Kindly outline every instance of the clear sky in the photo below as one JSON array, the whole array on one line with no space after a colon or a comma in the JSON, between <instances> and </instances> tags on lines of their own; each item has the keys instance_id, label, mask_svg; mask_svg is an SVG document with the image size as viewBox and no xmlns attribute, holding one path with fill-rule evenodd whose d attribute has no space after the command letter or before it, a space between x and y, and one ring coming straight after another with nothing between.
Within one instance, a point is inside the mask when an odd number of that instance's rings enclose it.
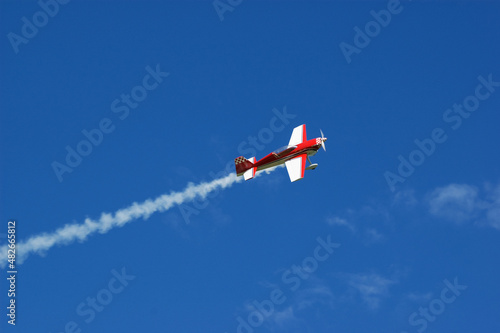
<instances>
[{"instance_id":1,"label":"clear sky","mask_svg":"<svg viewBox=\"0 0 500 333\"><path fill-rule=\"evenodd\" d=\"M422 332L500 332L499 272L500 234L500 130L500 3L492 1L369 1L157 1L1 1L0 162L1 332ZM235 181L233 159L241 155L260 158L287 143L294 127L306 123L308 139L325 133L327 150L311 157L318 169L306 172L305 179L291 184L284 168L246 182ZM16 239L19 247L16 283L16 326L7 323L8 289L5 246L9 218L16 220ZM182 197L184 204L153 212L147 219L133 214L163 194L162 201ZM226 189L217 188L206 200L189 201L188 194L202 189L187 185L226 180Z\"/></svg>"}]
</instances>

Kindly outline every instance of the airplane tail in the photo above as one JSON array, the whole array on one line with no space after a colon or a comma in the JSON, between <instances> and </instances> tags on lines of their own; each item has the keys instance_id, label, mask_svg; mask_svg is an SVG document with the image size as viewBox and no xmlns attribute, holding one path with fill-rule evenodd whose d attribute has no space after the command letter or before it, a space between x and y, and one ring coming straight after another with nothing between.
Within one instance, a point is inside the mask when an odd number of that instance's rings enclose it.
<instances>
[{"instance_id":1,"label":"airplane tail","mask_svg":"<svg viewBox=\"0 0 500 333\"><path fill-rule=\"evenodd\" d=\"M248 159L242 156L235 158L235 164L237 176L239 176L243 175L245 180L248 180L254 178L256 171L257 167L254 167L255 157Z\"/></svg>"}]
</instances>

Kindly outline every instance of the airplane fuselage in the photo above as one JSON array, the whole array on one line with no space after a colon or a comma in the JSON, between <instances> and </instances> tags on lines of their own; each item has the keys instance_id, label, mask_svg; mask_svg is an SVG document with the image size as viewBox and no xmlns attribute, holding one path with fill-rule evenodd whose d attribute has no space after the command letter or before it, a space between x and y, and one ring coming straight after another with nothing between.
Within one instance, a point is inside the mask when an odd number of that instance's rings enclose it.
<instances>
[{"instance_id":1,"label":"airplane fuselage","mask_svg":"<svg viewBox=\"0 0 500 333\"><path fill-rule=\"evenodd\" d=\"M267 155L253 164L257 167L257 172L265 169L283 164L287 161L296 157L303 154L307 154L308 156L312 156L316 154L318 150L321 146L322 140L321 138L314 138L306 141L295 146L296 148L287 152L283 155L277 154L273 152Z\"/></svg>"}]
</instances>

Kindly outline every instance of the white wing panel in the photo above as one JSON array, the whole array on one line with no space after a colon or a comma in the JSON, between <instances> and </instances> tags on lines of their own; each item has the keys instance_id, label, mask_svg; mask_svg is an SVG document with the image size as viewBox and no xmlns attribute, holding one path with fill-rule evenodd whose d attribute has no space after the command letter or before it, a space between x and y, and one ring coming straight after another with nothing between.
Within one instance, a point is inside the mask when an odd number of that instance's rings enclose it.
<instances>
[{"instance_id":1,"label":"white wing panel","mask_svg":"<svg viewBox=\"0 0 500 333\"><path fill-rule=\"evenodd\" d=\"M297 145L305 141L306 141L306 128L305 124L295 127L292 133L292 135L289 142L289 145Z\"/></svg>"},{"instance_id":2,"label":"white wing panel","mask_svg":"<svg viewBox=\"0 0 500 333\"><path fill-rule=\"evenodd\" d=\"M304 172L306 156L305 154L299 156L285 162L285 165L287 169L290 179L291 183L292 182L302 179L304 176Z\"/></svg>"}]
</instances>

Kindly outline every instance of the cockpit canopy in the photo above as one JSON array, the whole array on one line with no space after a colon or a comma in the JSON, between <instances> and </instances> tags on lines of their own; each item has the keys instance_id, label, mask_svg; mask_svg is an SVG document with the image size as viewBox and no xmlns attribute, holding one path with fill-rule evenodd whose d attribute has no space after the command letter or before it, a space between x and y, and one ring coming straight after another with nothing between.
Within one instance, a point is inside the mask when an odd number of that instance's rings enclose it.
<instances>
[{"instance_id":1,"label":"cockpit canopy","mask_svg":"<svg viewBox=\"0 0 500 333\"><path fill-rule=\"evenodd\" d=\"M291 151L296 148L298 147L294 145L287 145L273 151L274 154L279 155L282 153L284 153L286 151Z\"/></svg>"}]
</instances>

